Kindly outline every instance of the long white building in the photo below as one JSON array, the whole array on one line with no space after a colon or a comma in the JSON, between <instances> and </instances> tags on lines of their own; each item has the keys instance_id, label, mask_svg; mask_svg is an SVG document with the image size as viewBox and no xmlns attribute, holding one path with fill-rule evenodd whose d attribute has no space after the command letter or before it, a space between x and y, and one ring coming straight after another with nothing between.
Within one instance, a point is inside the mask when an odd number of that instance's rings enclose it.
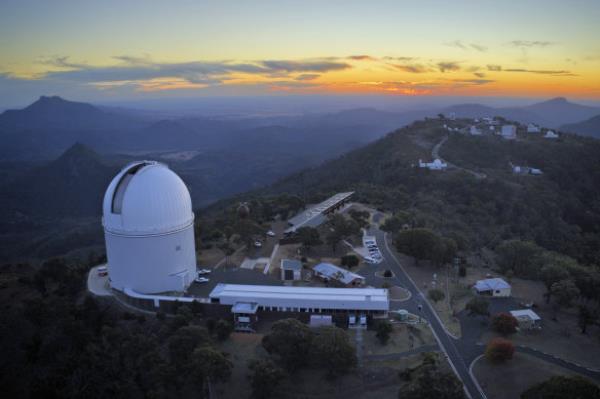
<instances>
[{"instance_id":1,"label":"long white building","mask_svg":"<svg viewBox=\"0 0 600 399\"><path fill-rule=\"evenodd\" d=\"M371 313L386 313L389 309L388 289L364 288L333 288L311 287L276 286L226 284L218 284L209 295L211 302L234 307L240 304L250 304L257 310L295 312L307 312L316 313L345 311Z\"/></svg>"},{"instance_id":2,"label":"long white building","mask_svg":"<svg viewBox=\"0 0 600 399\"><path fill-rule=\"evenodd\" d=\"M190 195L184 182L164 164L152 161L143 161L129 164L113 179L105 193L103 204L103 223L105 235L108 266L111 288L124 292L128 289L139 293L148 294L184 291L194 279L196 272L196 259L194 233L194 218Z\"/></svg>"}]
</instances>

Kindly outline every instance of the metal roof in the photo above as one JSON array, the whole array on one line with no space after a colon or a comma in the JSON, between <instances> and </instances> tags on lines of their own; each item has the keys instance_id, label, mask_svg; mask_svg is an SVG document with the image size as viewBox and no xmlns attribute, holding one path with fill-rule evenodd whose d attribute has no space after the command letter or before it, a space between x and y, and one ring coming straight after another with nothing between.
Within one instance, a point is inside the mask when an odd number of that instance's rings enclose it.
<instances>
[{"instance_id":1,"label":"metal roof","mask_svg":"<svg viewBox=\"0 0 600 399\"><path fill-rule=\"evenodd\" d=\"M286 230L286 232L293 231L304 226L315 227L323 223L326 219L323 213L334 206L347 199L355 192L345 192L341 193L338 193L322 202L311 207L301 212L287 221L292 226Z\"/></svg>"},{"instance_id":2,"label":"metal roof","mask_svg":"<svg viewBox=\"0 0 600 399\"><path fill-rule=\"evenodd\" d=\"M364 277L332 264L328 263L320 263L313 268L314 271L328 278L337 280L342 282L345 284L349 284L353 281L357 279L364 280Z\"/></svg>"},{"instance_id":3,"label":"metal roof","mask_svg":"<svg viewBox=\"0 0 600 399\"><path fill-rule=\"evenodd\" d=\"M229 305L234 305L239 302L255 303L260 306L273 307L326 309L335 310L374 310L385 311L389 310L388 290L372 288L333 288L311 287L277 286L222 284L217 285L209 295L210 299L219 299L220 304Z\"/></svg>"},{"instance_id":4,"label":"metal roof","mask_svg":"<svg viewBox=\"0 0 600 399\"><path fill-rule=\"evenodd\" d=\"M541 320L541 319L533 310L529 309L522 309L518 310L514 310L509 312L516 318L518 318L525 317L535 321L537 320Z\"/></svg>"},{"instance_id":5,"label":"metal roof","mask_svg":"<svg viewBox=\"0 0 600 399\"><path fill-rule=\"evenodd\" d=\"M474 288L478 291L485 291L494 290L507 289L511 288L510 284L500 278L491 278L477 281Z\"/></svg>"}]
</instances>

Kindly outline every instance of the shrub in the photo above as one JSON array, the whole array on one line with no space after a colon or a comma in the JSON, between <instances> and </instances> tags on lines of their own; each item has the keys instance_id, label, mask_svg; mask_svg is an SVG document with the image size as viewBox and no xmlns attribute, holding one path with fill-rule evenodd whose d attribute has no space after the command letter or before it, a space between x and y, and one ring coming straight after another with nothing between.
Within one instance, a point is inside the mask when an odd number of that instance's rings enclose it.
<instances>
[{"instance_id":1,"label":"shrub","mask_svg":"<svg viewBox=\"0 0 600 399\"><path fill-rule=\"evenodd\" d=\"M441 290L437 289L431 289L428 291L428 295L430 299L437 303L445 298L445 295Z\"/></svg>"},{"instance_id":2,"label":"shrub","mask_svg":"<svg viewBox=\"0 0 600 399\"><path fill-rule=\"evenodd\" d=\"M494 315L492 319L492 327L495 331L504 335L512 334L512 333L516 332L516 328L518 327L518 321L512 314L503 312L498 314Z\"/></svg>"},{"instance_id":3,"label":"shrub","mask_svg":"<svg viewBox=\"0 0 600 399\"><path fill-rule=\"evenodd\" d=\"M350 254L352 255L346 255L341 257L341 264L350 268L358 266L359 262L359 260L357 256Z\"/></svg>"},{"instance_id":4,"label":"shrub","mask_svg":"<svg viewBox=\"0 0 600 399\"><path fill-rule=\"evenodd\" d=\"M480 297L474 297L466 304L466 308L469 312L469 315L489 315L489 302L487 299Z\"/></svg>"},{"instance_id":5,"label":"shrub","mask_svg":"<svg viewBox=\"0 0 600 399\"><path fill-rule=\"evenodd\" d=\"M214 329L216 336L219 341L223 341L227 339L233 330L233 328L232 324L228 321L223 319L219 319L216 323Z\"/></svg>"},{"instance_id":6,"label":"shrub","mask_svg":"<svg viewBox=\"0 0 600 399\"><path fill-rule=\"evenodd\" d=\"M392 271L388 269L386 269L383 274L383 276L387 278L391 278L393 275Z\"/></svg>"},{"instance_id":7,"label":"shrub","mask_svg":"<svg viewBox=\"0 0 600 399\"><path fill-rule=\"evenodd\" d=\"M467 273L467 269L465 265L461 265L459 266L459 270L458 272L460 277L466 277Z\"/></svg>"},{"instance_id":8,"label":"shrub","mask_svg":"<svg viewBox=\"0 0 600 399\"><path fill-rule=\"evenodd\" d=\"M376 336L379 340L381 344L385 345L388 341L393 330L393 327L391 323L387 320L383 320L379 322L378 321L376 328Z\"/></svg>"},{"instance_id":9,"label":"shrub","mask_svg":"<svg viewBox=\"0 0 600 399\"><path fill-rule=\"evenodd\" d=\"M508 340L501 338L493 338L488 344L486 348L485 355L488 360L495 363L499 363L504 362L512 358L515 350L514 345Z\"/></svg>"}]
</instances>

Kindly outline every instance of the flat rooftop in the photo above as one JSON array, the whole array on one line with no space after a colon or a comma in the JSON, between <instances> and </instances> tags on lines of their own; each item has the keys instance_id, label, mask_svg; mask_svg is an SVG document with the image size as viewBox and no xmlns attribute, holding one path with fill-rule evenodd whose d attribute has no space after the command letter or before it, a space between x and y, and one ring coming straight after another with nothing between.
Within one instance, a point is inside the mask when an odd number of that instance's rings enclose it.
<instances>
[{"instance_id":1,"label":"flat rooftop","mask_svg":"<svg viewBox=\"0 0 600 399\"><path fill-rule=\"evenodd\" d=\"M347 199L355 193L353 192L345 192L341 193L338 193L322 202L312 206L289 219L288 222L291 226L286 232L295 230L304 226L315 227L323 223L326 219L323 213L343 201Z\"/></svg>"},{"instance_id":2,"label":"flat rooftop","mask_svg":"<svg viewBox=\"0 0 600 399\"><path fill-rule=\"evenodd\" d=\"M260 306L298 308L312 308L342 310L389 310L388 290L372 288L334 288L312 287L276 286L230 284L218 284L208 296L212 299L219 299L220 304L233 305L239 302L256 303Z\"/></svg>"}]
</instances>

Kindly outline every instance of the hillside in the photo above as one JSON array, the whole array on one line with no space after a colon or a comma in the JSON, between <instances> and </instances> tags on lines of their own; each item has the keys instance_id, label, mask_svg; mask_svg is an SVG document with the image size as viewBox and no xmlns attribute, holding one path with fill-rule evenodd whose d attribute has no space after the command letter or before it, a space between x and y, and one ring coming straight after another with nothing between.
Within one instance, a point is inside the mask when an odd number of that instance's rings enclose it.
<instances>
[{"instance_id":1,"label":"hillside","mask_svg":"<svg viewBox=\"0 0 600 399\"><path fill-rule=\"evenodd\" d=\"M600 138L600 114L581 122L577 123L562 125L561 130L582 135Z\"/></svg>"},{"instance_id":2,"label":"hillside","mask_svg":"<svg viewBox=\"0 0 600 399\"><path fill-rule=\"evenodd\" d=\"M600 210L598 199L600 195L600 141L568 135L559 141L551 142L540 137L524 137L517 141L508 142L497 137L487 136L480 137L453 135L441 151L441 156L459 166L485 171L489 176L485 179L475 179L471 175L458 170L436 172L414 168L413 164L420 158L430 159L431 148L445 133L439 120L428 120L400 129L373 143L320 166L286 178L270 187L264 194L295 193L301 195L304 188L308 197L317 199L336 191L356 190L356 199L396 212L408 212L414 225L429 227L458 239L474 249L495 244L502 240L516 238L533 240L543 247L570 255L587 264L600 264ZM544 176L515 176L510 171L508 161L543 169Z\"/></svg>"}]
</instances>

